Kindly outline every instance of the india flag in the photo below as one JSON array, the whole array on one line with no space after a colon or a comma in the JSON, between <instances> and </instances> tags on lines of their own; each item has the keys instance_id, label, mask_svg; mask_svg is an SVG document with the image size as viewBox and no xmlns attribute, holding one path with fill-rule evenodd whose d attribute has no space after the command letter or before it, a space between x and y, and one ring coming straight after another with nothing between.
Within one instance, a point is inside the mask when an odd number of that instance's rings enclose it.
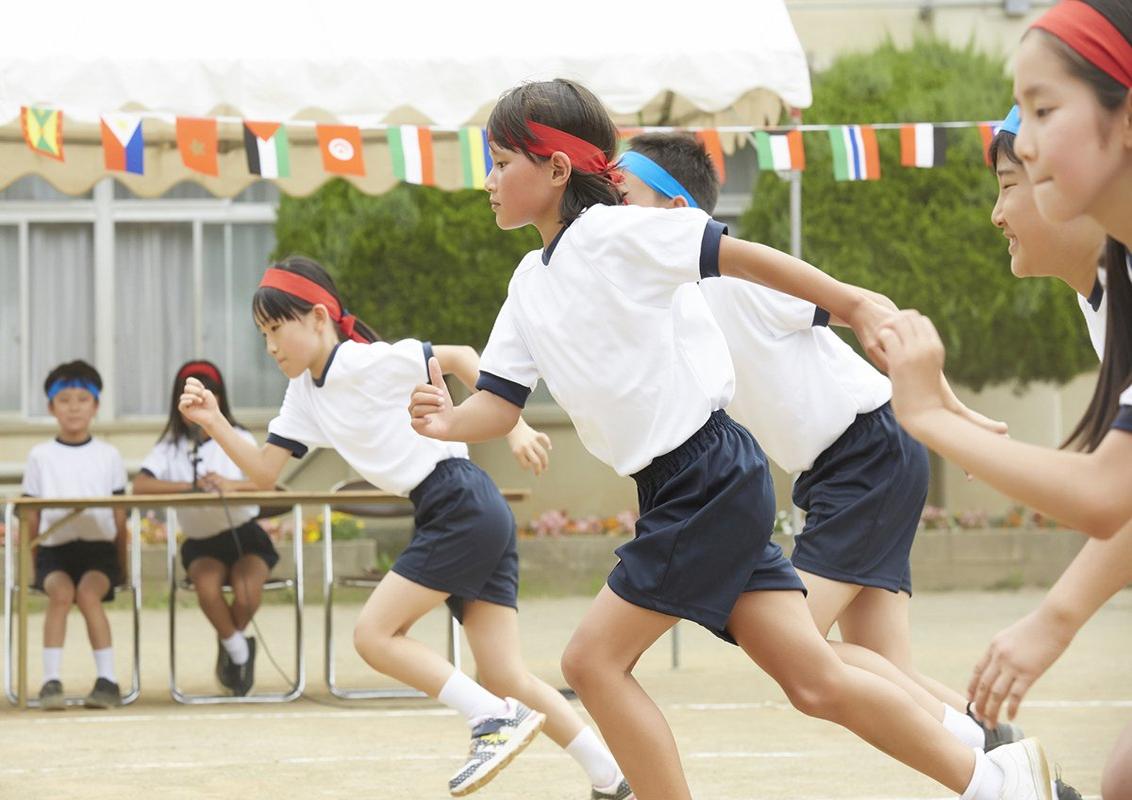
<instances>
[{"instance_id":1,"label":"india flag","mask_svg":"<svg viewBox=\"0 0 1132 800\"><path fill-rule=\"evenodd\" d=\"M832 149L835 179L839 181L855 180L878 180L880 176L880 162L875 130L870 126L860 125L833 126L828 131Z\"/></svg>"},{"instance_id":2,"label":"india flag","mask_svg":"<svg viewBox=\"0 0 1132 800\"><path fill-rule=\"evenodd\" d=\"M918 123L901 126L901 162L903 166L924 168L940 166L946 163L947 132L945 128L927 123Z\"/></svg>"},{"instance_id":3,"label":"india flag","mask_svg":"<svg viewBox=\"0 0 1132 800\"><path fill-rule=\"evenodd\" d=\"M388 129L388 142L391 153L394 173L398 179L407 183L429 185L435 185L435 173L431 131L427 128L414 126L393 126Z\"/></svg>"},{"instance_id":4,"label":"india flag","mask_svg":"<svg viewBox=\"0 0 1132 800\"><path fill-rule=\"evenodd\" d=\"M789 171L801 171L805 169L805 156L801 131L794 130L786 133L771 133L757 130L752 136L757 152L760 170Z\"/></svg>"},{"instance_id":5,"label":"india flag","mask_svg":"<svg viewBox=\"0 0 1132 800\"><path fill-rule=\"evenodd\" d=\"M492 161L488 145L487 130L475 127L460 128L459 137L463 178L463 184L464 188L483 189L486 177L492 167Z\"/></svg>"},{"instance_id":6,"label":"india flag","mask_svg":"<svg viewBox=\"0 0 1132 800\"><path fill-rule=\"evenodd\" d=\"M281 123L271 122L258 122L244 121L244 141L249 172L267 178L285 178L290 177L289 145L285 129Z\"/></svg>"}]
</instances>

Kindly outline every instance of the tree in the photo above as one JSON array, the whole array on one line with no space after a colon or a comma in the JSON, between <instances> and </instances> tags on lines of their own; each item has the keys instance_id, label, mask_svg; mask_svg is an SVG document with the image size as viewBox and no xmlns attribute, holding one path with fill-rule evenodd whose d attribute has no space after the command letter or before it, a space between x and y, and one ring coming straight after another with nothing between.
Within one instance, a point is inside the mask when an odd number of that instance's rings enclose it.
<instances>
[{"instance_id":1,"label":"tree","mask_svg":"<svg viewBox=\"0 0 1132 800\"><path fill-rule=\"evenodd\" d=\"M888 294L899 306L916 308L933 318L948 348L947 373L958 382L976 389L988 384L1013 381L1019 386L1034 380L1066 381L1096 364L1072 290L1054 279L1018 280L1011 276L1005 242L989 219L997 187L981 153L981 138L975 129L951 129L945 166L932 169L905 168L899 164L899 132L877 131L883 171L879 182L835 182L828 137L819 133L805 134L807 165L803 180L803 257L840 279ZM934 40L919 40L907 51L888 43L869 54L844 55L814 79L814 103L805 120L812 123L909 122L1001 119L1010 107L1010 88L1002 60ZM783 249L789 249L788 185L768 171L757 179L753 204L740 222L743 236Z\"/></svg>"},{"instance_id":2,"label":"tree","mask_svg":"<svg viewBox=\"0 0 1132 800\"><path fill-rule=\"evenodd\" d=\"M307 198L282 198L276 225L276 259L297 252L316 259L331 271L349 311L373 326L385 339L394 340L410 336L440 343L470 344L480 349L486 341L515 267L525 253L540 246L536 231L500 232L482 191L446 192L428 187L401 185L380 196L367 196L345 181L332 181Z\"/></svg>"}]
</instances>

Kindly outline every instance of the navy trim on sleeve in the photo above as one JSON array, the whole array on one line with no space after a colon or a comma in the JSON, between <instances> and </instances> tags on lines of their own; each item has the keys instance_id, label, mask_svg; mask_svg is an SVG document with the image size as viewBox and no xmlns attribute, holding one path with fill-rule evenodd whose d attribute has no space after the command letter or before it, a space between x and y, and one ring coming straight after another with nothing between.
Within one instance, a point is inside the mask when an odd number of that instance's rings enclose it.
<instances>
[{"instance_id":1,"label":"navy trim on sleeve","mask_svg":"<svg viewBox=\"0 0 1132 800\"><path fill-rule=\"evenodd\" d=\"M422 341L422 345L424 357L425 371L425 381L427 384L430 380L429 367L429 363L434 354L432 343L428 341Z\"/></svg>"},{"instance_id":2,"label":"navy trim on sleeve","mask_svg":"<svg viewBox=\"0 0 1132 800\"><path fill-rule=\"evenodd\" d=\"M815 311L812 324L813 327L825 327L829 325L831 317L831 313L826 309L819 307L815 307Z\"/></svg>"},{"instance_id":3,"label":"navy trim on sleeve","mask_svg":"<svg viewBox=\"0 0 1132 800\"><path fill-rule=\"evenodd\" d=\"M290 451L295 458L302 458L308 451L308 447L302 443L279 436L273 433L269 433L267 437L267 443Z\"/></svg>"},{"instance_id":4,"label":"navy trim on sleeve","mask_svg":"<svg viewBox=\"0 0 1132 800\"><path fill-rule=\"evenodd\" d=\"M1087 299L1088 304L1095 312L1099 310L1104 298L1104 287L1099 278L1095 280L1094 286Z\"/></svg>"},{"instance_id":5,"label":"navy trim on sleeve","mask_svg":"<svg viewBox=\"0 0 1132 800\"><path fill-rule=\"evenodd\" d=\"M143 467L139 469L139 475L145 475L152 478L156 478L156 476L150 469Z\"/></svg>"},{"instance_id":6,"label":"navy trim on sleeve","mask_svg":"<svg viewBox=\"0 0 1132 800\"><path fill-rule=\"evenodd\" d=\"M1132 406L1126 405L1121 405L1116 417L1111 427L1125 432L1132 433Z\"/></svg>"},{"instance_id":7,"label":"navy trim on sleeve","mask_svg":"<svg viewBox=\"0 0 1132 800\"><path fill-rule=\"evenodd\" d=\"M125 488L121 488L113 491L112 494L116 496L120 495L124 495L126 494L126 490Z\"/></svg>"},{"instance_id":8,"label":"navy trim on sleeve","mask_svg":"<svg viewBox=\"0 0 1132 800\"><path fill-rule=\"evenodd\" d=\"M710 218L705 227L701 245L700 262L700 278L716 277L720 276L719 258L720 242L723 235L727 234L728 229L726 225Z\"/></svg>"},{"instance_id":9,"label":"navy trim on sleeve","mask_svg":"<svg viewBox=\"0 0 1132 800\"><path fill-rule=\"evenodd\" d=\"M525 386L487 372L481 372L475 389L490 392L523 409L530 394L531 390Z\"/></svg>"}]
</instances>

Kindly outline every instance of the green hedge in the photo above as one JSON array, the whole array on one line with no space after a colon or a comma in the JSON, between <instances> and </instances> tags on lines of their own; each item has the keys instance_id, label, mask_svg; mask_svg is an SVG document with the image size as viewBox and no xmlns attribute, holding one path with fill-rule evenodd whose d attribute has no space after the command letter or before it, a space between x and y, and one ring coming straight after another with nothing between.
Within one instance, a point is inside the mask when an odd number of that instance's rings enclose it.
<instances>
[{"instance_id":1,"label":"green hedge","mask_svg":"<svg viewBox=\"0 0 1132 800\"><path fill-rule=\"evenodd\" d=\"M947 373L956 381L976 389L988 384L1040 380L1063 382L1096 364L1072 290L1057 280L1017 280L1011 275L1005 240L989 219L998 186L983 161L980 136L975 128L950 131L946 166L933 169L902 168L898 131L877 131L883 168L880 181L837 183L833 178L829 139L819 132L805 135L807 164L803 180L803 257L839 278L886 293L902 307L915 307L933 318L948 347ZM926 39L903 51L888 43L870 54L844 56L814 78L814 104L804 117L810 123L910 122L1000 119L1010 107L1010 86L1000 59ZM740 221L743 236L789 250L788 185L771 172L757 179L752 206Z\"/></svg>"},{"instance_id":2,"label":"green hedge","mask_svg":"<svg viewBox=\"0 0 1132 800\"><path fill-rule=\"evenodd\" d=\"M536 230L499 231L483 191L446 192L428 187L401 185L380 196L367 196L344 181L332 181L307 198L282 198L276 226L276 258L297 252L315 258L331 270L349 310L375 327L384 338L391 340L412 336L440 343L469 344L482 349L504 297L510 276L525 252L541 246Z\"/></svg>"}]
</instances>

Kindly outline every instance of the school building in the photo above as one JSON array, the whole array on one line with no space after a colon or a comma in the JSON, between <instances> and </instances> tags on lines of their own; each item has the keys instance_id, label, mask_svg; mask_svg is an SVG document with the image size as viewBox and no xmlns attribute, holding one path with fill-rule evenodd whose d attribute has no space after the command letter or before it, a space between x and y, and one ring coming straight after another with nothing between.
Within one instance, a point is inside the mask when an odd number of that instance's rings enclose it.
<instances>
[{"instance_id":1,"label":"school building","mask_svg":"<svg viewBox=\"0 0 1132 800\"><path fill-rule=\"evenodd\" d=\"M249 300L273 246L278 191L270 182L258 182L233 198L218 199L194 182L179 183L158 199L141 199L112 178L104 178L89 192L76 196L62 195L41 177L29 174L0 191L0 454L0 495L17 493L24 461L33 444L53 435L54 422L46 413L42 382L52 365L75 358L88 359L101 370L105 386L96 432L120 449L132 474L155 441L168 414L173 370L188 358L206 357L222 367L237 416L261 441L283 395L285 379L264 352L261 339L249 319ZM969 41L991 52L1009 54L1030 20L1051 3L1026 0L791 0L786 3L812 66L821 68L846 49L869 50L889 35L898 43L909 43L916 34L934 33L962 45ZM566 418L542 390L532 398L526 417L555 440L551 472L538 480L521 472L502 443L473 446L473 456L505 487L531 487L533 498L516 509L521 522L548 509L567 509L572 515L611 514L636 506L635 488L585 452ZM1094 375L1084 375L1064 387L1036 385L1020 396L1007 387L960 395L974 408L1010 422L1014 437L1053 446L1078 418L1090 394ZM931 501L955 510L982 509L998 512L1009 504L1004 498L937 462ZM731 155L717 217L732 224L751 201L750 187L758 169L751 147ZM352 475L337 454L323 451L293 464L283 479L294 488L323 489ZM782 508L788 508L790 477L775 473Z\"/></svg>"}]
</instances>

